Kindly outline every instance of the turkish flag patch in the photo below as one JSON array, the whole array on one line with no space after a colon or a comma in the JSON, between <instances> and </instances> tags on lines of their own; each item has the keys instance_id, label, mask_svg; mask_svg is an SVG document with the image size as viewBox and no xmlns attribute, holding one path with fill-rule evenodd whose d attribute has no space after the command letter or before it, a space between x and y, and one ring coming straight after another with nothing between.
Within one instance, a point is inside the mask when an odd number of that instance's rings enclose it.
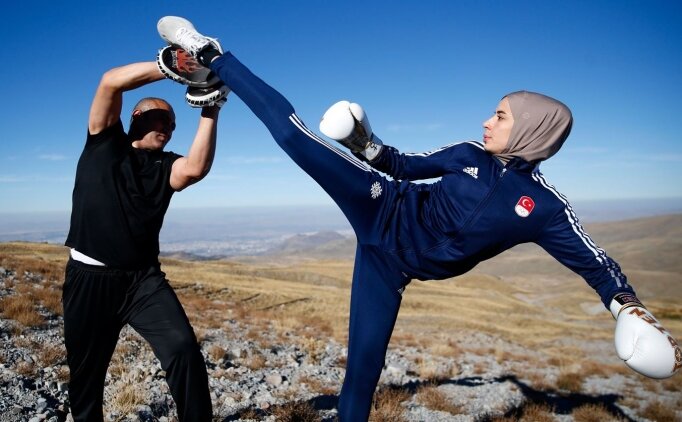
<instances>
[{"instance_id":1,"label":"turkish flag patch","mask_svg":"<svg viewBox=\"0 0 682 422\"><path fill-rule=\"evenodd\" d=\"M535 206L533 199L527 196L522 196L518 201L514 209L517 215L524 218L530 215L533 210Z\"/></svg>"}]
</instances>

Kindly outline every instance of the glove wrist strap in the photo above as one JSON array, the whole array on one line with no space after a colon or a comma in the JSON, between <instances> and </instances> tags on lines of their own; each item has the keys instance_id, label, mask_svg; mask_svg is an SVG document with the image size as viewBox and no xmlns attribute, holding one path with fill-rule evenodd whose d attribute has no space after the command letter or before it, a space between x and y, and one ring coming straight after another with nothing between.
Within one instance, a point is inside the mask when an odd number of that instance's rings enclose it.
<instances>
[{"instance_id":1,"label":"glove wrist strap","mask_svg":"<svg viewBox=\"0 0 682 422\"><path fill-rule=\"evenodd\" d=\"M610 305L610 309L615 319L617 319L619 314L624 310L631 307L640 307L645 308L643 304L639 300L633 293L618 293L612 300Z\"/></svg>"},{"instance_id":2,"label":"glove wrist strap","mask_svg":"<svg viewBox=\"0 0 682 422\"><path fill-rule=\"evenodd\" d=\"M364 150L360 151L359 154L365 157L365 159L369 162L373 161L379 154L381 152L383 144L381 140L373 134L370 141L367 145Z\"/></svg>"}]
</instances>

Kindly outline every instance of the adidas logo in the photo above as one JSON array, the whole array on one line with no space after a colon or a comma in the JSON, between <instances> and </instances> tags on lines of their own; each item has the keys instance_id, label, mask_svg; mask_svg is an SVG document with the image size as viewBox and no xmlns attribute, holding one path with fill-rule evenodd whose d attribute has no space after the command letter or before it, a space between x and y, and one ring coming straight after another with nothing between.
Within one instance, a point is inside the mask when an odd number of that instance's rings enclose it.
<instances>
[{"instance_id":1,"label":"adidas logo","mask_svg":"<svg viewBox=\"0 0 682 422\"><path fill-rule=\"evenodd\" d=\"M478 167L467 167L463 169L463 171L471 176L476 179L478 178Z\"/></svg>"}]
</instances>

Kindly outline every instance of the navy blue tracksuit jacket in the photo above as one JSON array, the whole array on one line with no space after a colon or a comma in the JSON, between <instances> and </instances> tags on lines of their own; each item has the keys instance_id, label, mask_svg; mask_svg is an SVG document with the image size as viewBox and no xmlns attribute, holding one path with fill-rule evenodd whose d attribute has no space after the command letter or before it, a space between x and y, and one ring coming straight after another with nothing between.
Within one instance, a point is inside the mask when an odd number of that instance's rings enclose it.
<instances>
[{"instance_id":1,"label":"navy blue tracksuit jacket","mask_svg":"<svg viewBox=\"0 0 682 422\"><path fill-rule=\"evenodd\" d=\"M617 292L630 291L618 264L607 256L584 231L566 198L548 183L536 167L520 159L513 159L506 166L485 151L483 145L477 142L465 142L444 147L434 152L419 154L402 154L388 145L370 165L400 181L396 185L400 193L393 212L387 222L386 248L405 272L418 279L442 279L465 273L477 264L521 243L533 242L539 245L560 262L583 277L597 291L606 307ZM415 184L408 181L425 179L441 177L441 181L431 184Z\"/></svg>"},{"instance_id":2,"label":"navy blue tracksuit jacket","mask_svg":"<svg viewBox=\"0 0 682 422\"><path fill-rule=\"evenodd\" d=\"M586 234L565 198L550 185L532 165L522 160L512 160L506 166L485 151L481 143L471 142L453 145L426 154L402 154L387 145L371 166L339 150L320 138L303 124L288 101L279 93L256 76L229 52L212 62L211 68L266 126L279 146L330 195L348 219L358 239L351 294L348 351L346 373L338 405L340 420L353 422L367 420L373 395L382 370L386 351L399 309L403 290L411 279L443 279L464 273L480 262L520 243L535 242L564 264L585 278L597 292L607 307L614 294L623 291L632 292L618 266ZM416 184L409 181L440 177L440 181L430 184Z\"/></svg>"}]
</instances>

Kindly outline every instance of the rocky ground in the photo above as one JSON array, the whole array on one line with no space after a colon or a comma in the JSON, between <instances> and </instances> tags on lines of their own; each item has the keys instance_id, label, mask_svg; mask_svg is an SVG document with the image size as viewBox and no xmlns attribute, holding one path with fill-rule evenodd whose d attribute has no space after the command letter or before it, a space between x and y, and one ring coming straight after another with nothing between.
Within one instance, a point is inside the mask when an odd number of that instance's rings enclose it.
<instances>
[{"instance_id":1,"label":"rocky ground","mask_svg":"<svg viewBox=\"0 0 682 422\"><path fill-rule=\"evenodd\" d=\"M642 385L642 379L623 372L608 374L595 370L579 376L580 368L569 368L578 380L576 386L564 379L567 368L547 362L540 353L482 333L462 332L456 341L446 345L437 354L416 346L392 345L388 353L372 418L378 421L420 421L553 420L557 421L620 420L628 421L679 420L682 415L679 382ZM343 378L346 350L343 344L294 330L286 331L266 321L256 322L230 314L215 328L202 328L198 336L207 364L215 421L254 420L331 421L336 419L335 407ZM0 421L68 421L68 372L62 338L62 317L41 304L37 309L43 320L32 329L5 317L0 319ZM106 379L105 416L108 421L177 421L175 408L160 368L150 348L132 329L124 328ZM18 275L11 269L0 268L0 304L8 304L4 299L50 288L40 275L26 272ZM602 346L592 344L597 354Z\"/></svg>"}]
</instances>

